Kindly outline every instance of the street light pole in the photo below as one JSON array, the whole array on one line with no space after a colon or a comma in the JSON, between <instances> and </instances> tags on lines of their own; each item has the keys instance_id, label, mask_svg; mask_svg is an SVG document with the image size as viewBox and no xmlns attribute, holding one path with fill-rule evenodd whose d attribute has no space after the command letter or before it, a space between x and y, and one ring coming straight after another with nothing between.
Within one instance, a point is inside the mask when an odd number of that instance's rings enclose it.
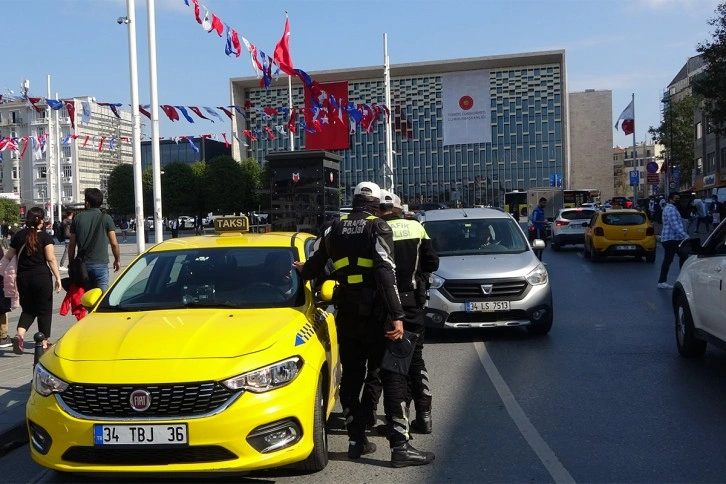
<instances>
[{"instance_id":1,"label":"street light pole","mask_svg":"<svg viewBox=\"0 0 726 484\"><path fill-rule=\"evenodd\" d=\"M157 81L156 49L155 30L155 0L147 0L148 31L149 57L150 97L151 106L152 148L153 191L154 201L154 211L155 221L154 225L156 241L158 243L163 240L162 212L160 162L159 129L159 115Z\"/></svg>"},{"instance_id":2,"label":"street light pole","mask_svg":"<svg viewBox=\"0 0 726 484\"><path fill-rule=\"evenodd\" d=\"M128 23L129 49L129 63L131 95L132 129L133 155L135 220L137 253L142 253L145 249L145 235L143 201L143 192L141 158L140 139L140 121L138 91L138 78L137 55L135 20L135 0L127 0L127 19L119 19L121 23Z\"/></svg>"}]
</instances>

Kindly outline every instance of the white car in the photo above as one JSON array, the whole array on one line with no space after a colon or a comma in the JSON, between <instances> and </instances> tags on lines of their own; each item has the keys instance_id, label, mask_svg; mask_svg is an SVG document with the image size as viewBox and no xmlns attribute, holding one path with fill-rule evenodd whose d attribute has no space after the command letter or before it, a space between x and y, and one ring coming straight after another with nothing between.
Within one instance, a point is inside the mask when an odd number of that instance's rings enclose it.
<instances>
[{"instance_id":1,"label":"white car","mask_svg":"<svg viewBox=\"0 0 726 484\"><path fill-rule=\"evenodd\" d=\"M597 211L592 208L578 207L580 208L570 208L560 209L556 218L551 227L552 231L552 241L551 246L553 250L558 251L563 245L579 244L583 244L586 225Z\"/></svg>"},{"instance_id":2,"label":"white car","mask_svg":"<svg viewBox=\"0 0 726 484\"><path fill-rule=\"evenodd\" d=\"M700 357L705 353L708 342L726 350L726 221L723 221L701 246L699 237L688 239L681 244L681 250L687 250L693 253L686 261L681 269L673 290L672 302L675 318L675 332L678 351L683 357Z\"/></svg>"}]
</instances>

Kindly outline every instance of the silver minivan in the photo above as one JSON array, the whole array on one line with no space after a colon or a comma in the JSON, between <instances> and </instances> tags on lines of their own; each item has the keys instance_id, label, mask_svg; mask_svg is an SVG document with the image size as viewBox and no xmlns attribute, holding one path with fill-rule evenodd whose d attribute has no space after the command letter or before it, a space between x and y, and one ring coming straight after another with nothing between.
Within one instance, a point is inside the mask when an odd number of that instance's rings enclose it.
<instances>
[{"instance_id":1,"label":"silver minivan","mask_svg":"<svg viewBox=\"0 0 726 484\"><path fill-rule=\"evenodd\" d=\"M536 256L532 249L544 249L545 241L537 239L530 244L521 227L510 214L492 208L473 208L469 209L447 209L426 212L422 222L440 259L439 269L432 274L428 305L425 311L427 326L437 328L477 328L523 326L532 334L545 334L550 331L553 321L553 308L551 288L546 267Z\"/></svg>"}]
</instances>

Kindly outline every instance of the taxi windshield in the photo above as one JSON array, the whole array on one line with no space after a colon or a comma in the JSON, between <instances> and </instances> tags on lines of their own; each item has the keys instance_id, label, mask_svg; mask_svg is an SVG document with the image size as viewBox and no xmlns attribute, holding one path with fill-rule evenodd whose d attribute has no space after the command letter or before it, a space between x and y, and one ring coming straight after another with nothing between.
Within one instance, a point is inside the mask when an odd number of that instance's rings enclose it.
<instances>
[{"instance_id":1,"label":"taxi windshield","mask_svg":"<svg viewBox=\"0 0 726 484\"><path fill-rule=\"evenodd\" d=\"M501 218L491 219L464 219L431 221L423 224L432 242L433 246L439 256L464 255L479 255L499 253L521 253L528 250L528 245L513 219Z\"/></svg>"},{"instance_id":2,"label":"taxi windshield","mask_svg":"<svg viewBox=\"0 0 726 484\"><path fill-rule=\"evenodd\" d=\"M296 258L292 248L260 247L229 248L198 248L183 250L147 253L134 262L104 297L96 310L100 312L131 311L189 308L240 308L244 309L294 307L304 304L303 283L291 264Z\"/></svg>"}]
</instances>

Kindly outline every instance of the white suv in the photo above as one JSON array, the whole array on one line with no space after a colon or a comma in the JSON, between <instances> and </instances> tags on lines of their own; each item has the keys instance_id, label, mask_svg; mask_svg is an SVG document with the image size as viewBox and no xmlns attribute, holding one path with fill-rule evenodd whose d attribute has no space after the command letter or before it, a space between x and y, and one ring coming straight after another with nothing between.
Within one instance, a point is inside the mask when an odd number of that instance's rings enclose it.
<instances>
[{"instance_id":1,"label":"white suv","mask_svg":"<svg viewBox=\"0 0 726 484\"><path fill-rule=\"evenodd\" d=\"M545 241L536 238L531 247L521 227L512 216L497 209L479 208L427 210L423 217L423 224L439 257L439 269L431 275L428 306L425 310L426 325L435 328L454 328L526 326L530 333L542 335L550 332L553 320L553 308L552 293L546 268L537 258L531 248L544 249Z\"/></svg>"},{"instance_id":2,"label":"white suv","mask_svg":"<svg viewBox=\"0 0 726 484\"><path fill-rule=\"evenodd\" d=\"M590 208L579 207L581 208L570 208L560 209L556 218L552 226L552 241L551 245L553 250L558 251L563 245L578 244L584 244L584 235L587 224L590 220L597 210Z\"/></svg>"},{"instance_id":3,"label":"white suv","mask_svg":"<svg viewBox=\"0 0 726 484\"><path fill-rule=\"evenodd\" d=\"M726 221L723 221L701 246L699 238L691 238L681 243L681 250L689 250L693 253L683 265L674 287L672 297L672 304L675 316L675 330L677 347L680 354L685 357L699 357L705 354L707 343L711 343L726 350Z\"/></svg>"}]
</instances>

